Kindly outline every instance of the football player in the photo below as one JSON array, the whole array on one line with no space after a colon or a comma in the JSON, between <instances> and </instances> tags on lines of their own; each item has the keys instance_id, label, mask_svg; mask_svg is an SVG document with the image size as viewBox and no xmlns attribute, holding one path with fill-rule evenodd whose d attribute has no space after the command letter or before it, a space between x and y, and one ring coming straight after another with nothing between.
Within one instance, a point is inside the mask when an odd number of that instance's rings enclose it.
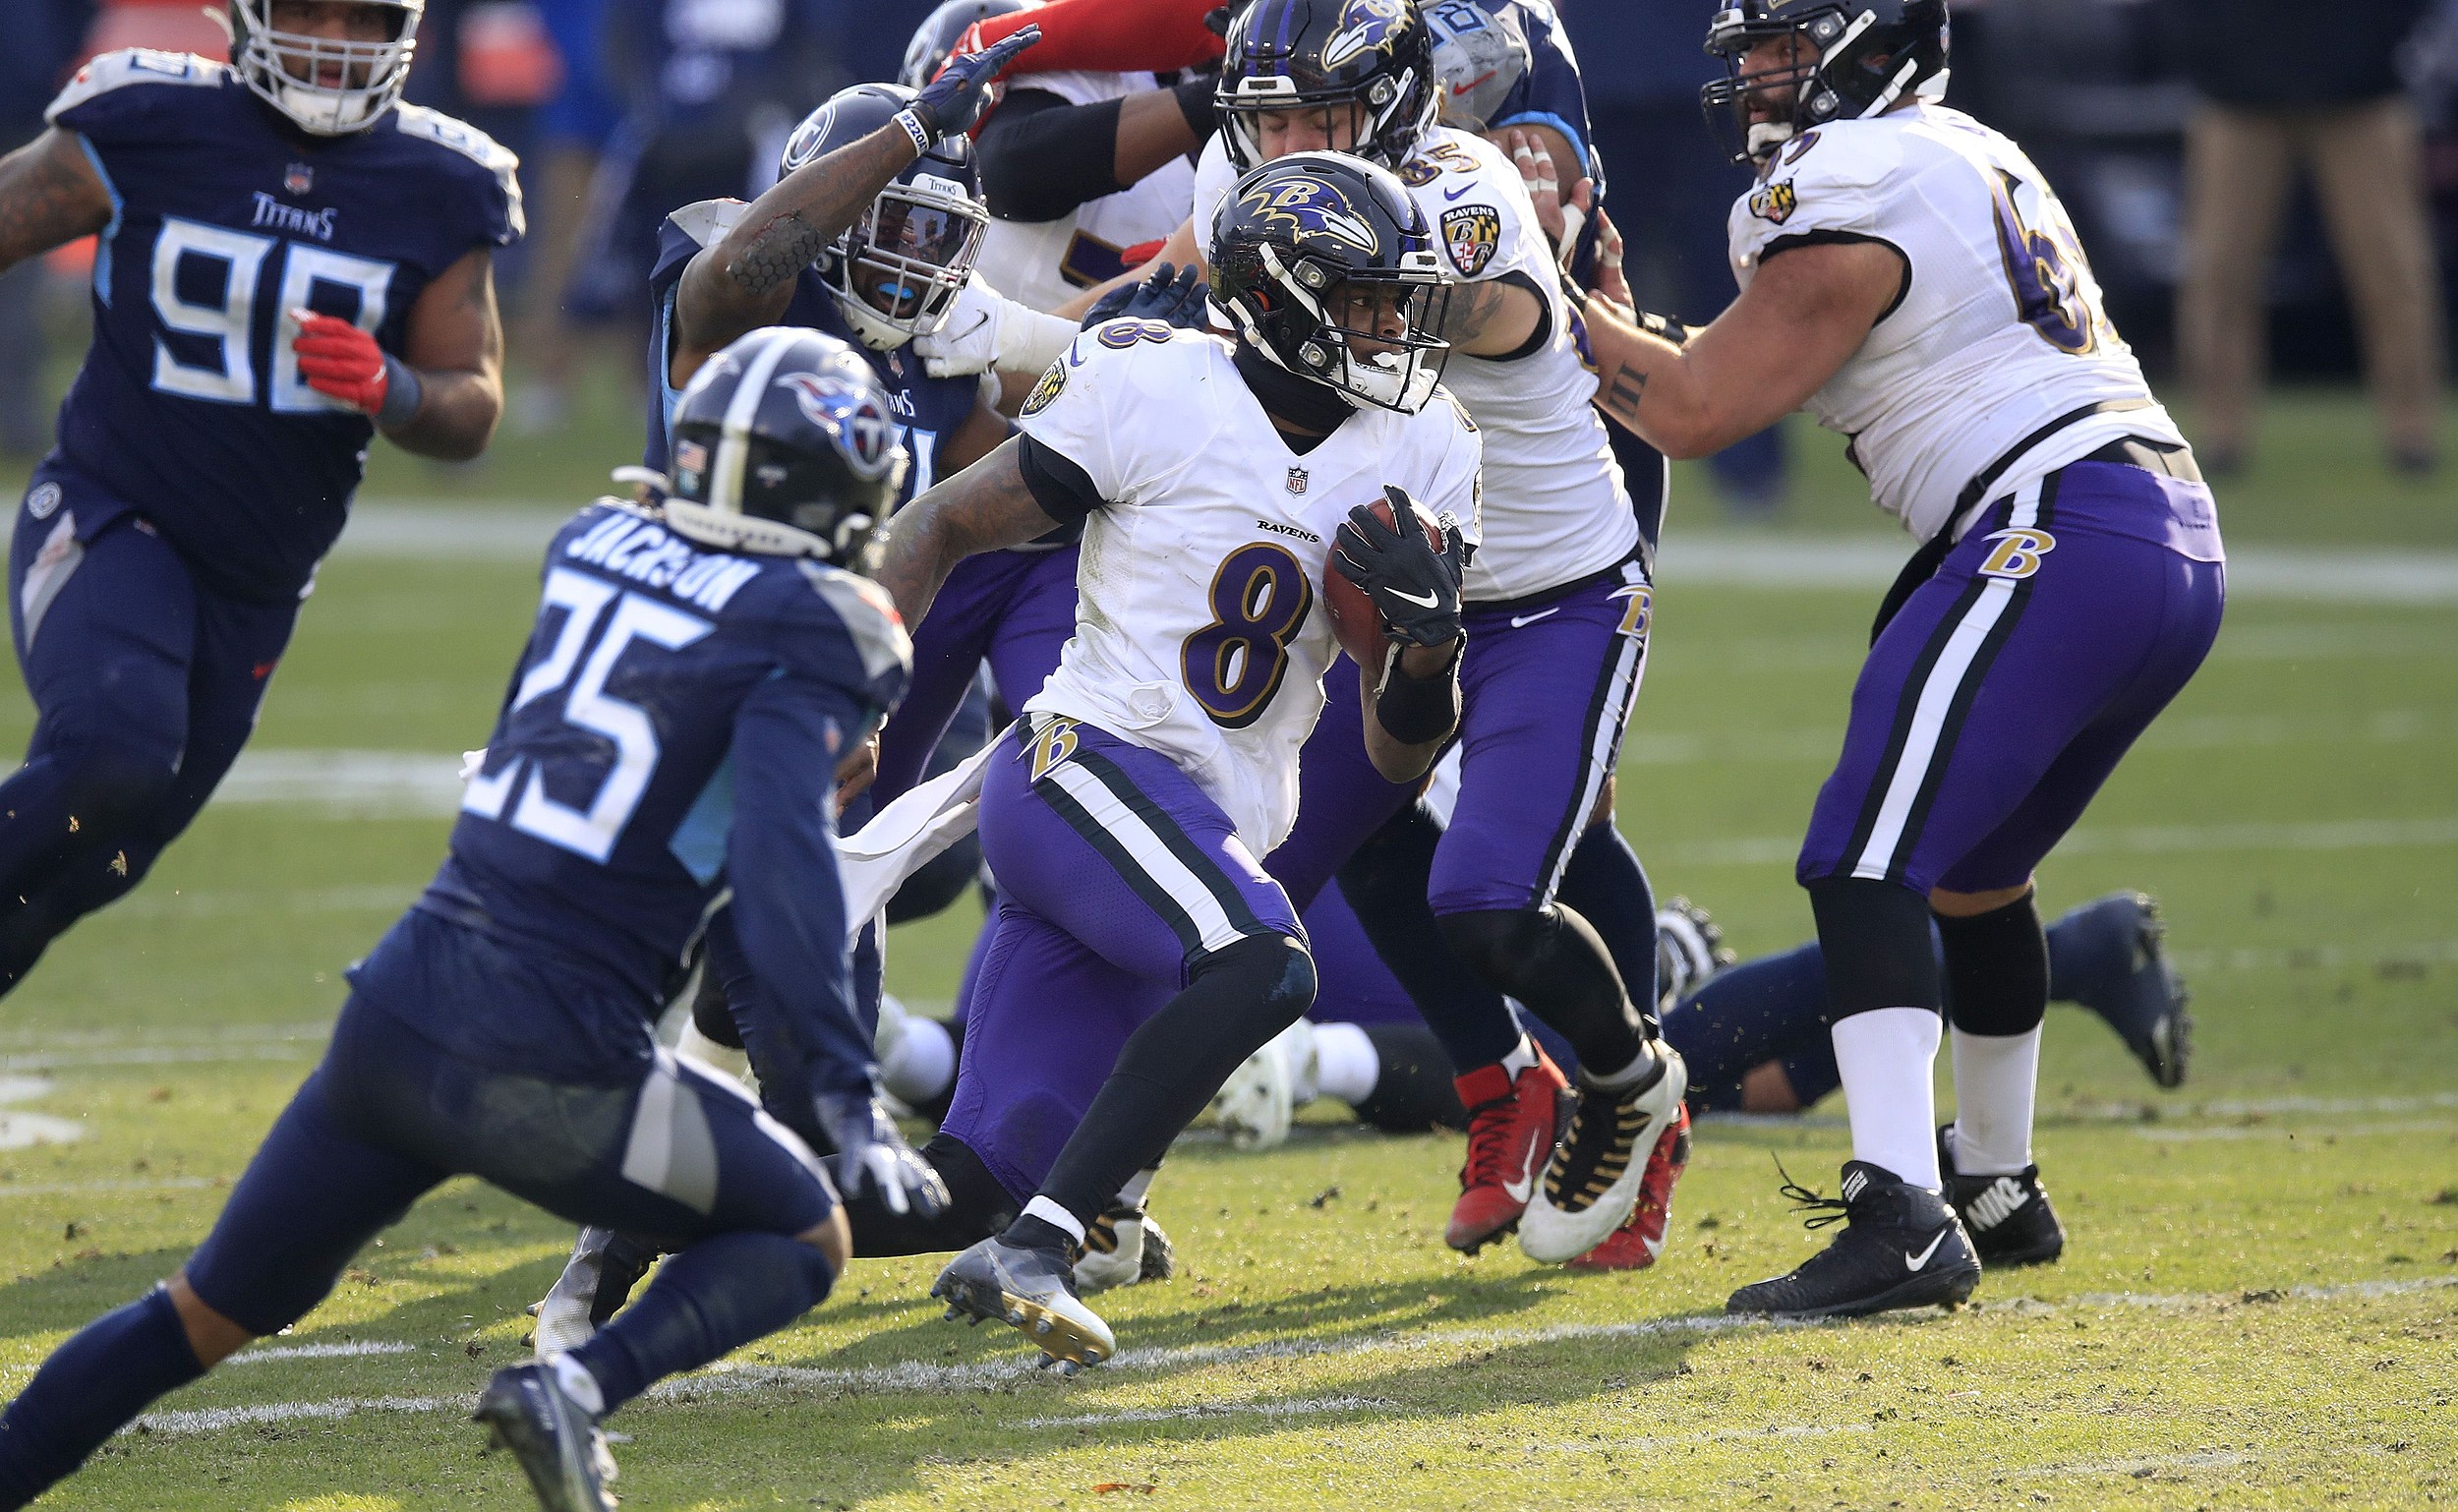
<instances>
[{"instance_id":1,"label":"football player","mask_svg":"<svg viewBox=\"0 0 2458 1512\"><path fill-rule=\"evenodd\" d=\"M476 1414L516 1457L548 1512L613 1512L602 1419L663 1376L697 1367L792 1321L826 1296L849 1255L847 1224L814 1143L835 1147L849 1190L885 1180L926 1205L944 1192L879 1111L869 1042L852 1010L843 893L830 820L813 787L883 715L907 676L907 639L886 596L850 571L907 466L883 391L846 344L813 331L755 331L707 362L676 409L676 436L705 449L661 510L602 499L563 526L547 552L539 611L439 873L419 901L357 966L327 1052L258 1151L204 1245L164 1285L85 1328L54 1353L0 1418L0 1507L22 1508L157 1398L315 1308L363 1245L449 1176L471 1174L567 1218L657 1234L677 1252L626 1313L577 1352L496 1371ZM755 1027L768 1053L767 1114L732 1085L658 1047L651 1026L711 906L728 891L742 945L769 983Z\"/></svg>"},{"instance_id":2,"label":"football player","mask_svg":"<svg viewBox=\"0 0 2458 1512\"><path fill-rule=\"evenodd\" d=\"M1375 831L1414 797L1375 777L1341 707L1328 713L1304 756L1305 796L1296 832L1267 865L1305 901L1345 862L1410 878L1382 891L1398 908L1369 906L1347 890L1370 933L1408 928L1407 948L1376 940L1450 1053L1473 1123L1462 1192L1445 1238L1469 1250L1517 1228L1531 1256L1559 1263L1610 1242L1641 1266L1660 1249L1670 1189L1687 1154L1682 1067L1655 1034L1653 982L1625 983L1596 929L1557 897L1581 833L1610 816L1609 776L1644 663L1651 598L1637 521L1575 346L1571 317L1516 168L1484 138L1436 125L1432 35L1413 0L1258 0L1232 24L1219 87L1221 127L1198 167L1196 217L1212 214L1239 164L1325 145L1392 164L1438 234L1447 270L1461 282L1442 330L1456 352L1445 378L1487 437L1486 541L1469 568L1459 807L1451 827ZM1577 1048L1583 1074L1570 1131L1556 1147L1555 1106L1566 1078L1508 1014L1505 992L1554 1026ZM1609 896L1645 939L1654 911L1633 857L1606 831L1641 888Z\"/></svg>"},{"instance_id":3,"label":"football player","mask_svg":"<svg viewBox=\"0 0 2458 1512\"><path fill-rule=\"evenodd\" d=\"M1961 1300L1984 1263L1955 1214L1964 1184L2013 1179L2045 1216L2029 1140L2048 965L2030 876L2142 730L2193 675L2217 632L2224 595L2223 552L2210 492L2109 317L2065 209L2018 145L1940 101L1946 81L1947 14L1943 0L1738 0L1714 19L1708 45L1731 70L1704 92L1711 117L1732 127L1760 181L1730 211L1731 258L1744 292L1709 326L1655 334L1611 300L1590 300L1586 319L1604 410L1672 456L1703 455L1805 406L1851 442L1877 502L1923 543L1886 605L1854 693L1843 755L1818 799L1796 868L1816 917L1853 1148L1839 1197L1818 1202L1849 1220L1829 1248L1788 1275L1735 1292L1733 1310L1830 1316ZM1950 1004L1959 1113L1947 1166L1932 1123L1931 1067Z\"/></svg>"},{"instance_id":4,"label":"football player","mask_svg":"<svg viewBox=\"0 0 2458 1512\"><path fill-rule=\"evenodd\" d=\"M961 1209L973 1192L1024 1205L1016 1220L956 1257L933 1287L952 1311L1015 1322L1069 1370L1112 1353L1111 1330L1076 1296L1071 1250L1246 1057L1305 1012L1315 994L1314 968L1290 899L1259 865L1296 818L1299 751L1323 709L1336 647L1316 586L1331 561L1369 595L1392 644L1381 665L1330 685L1330 707L1357 706L1351 736L1391 784L1419 777L1457 724L1464 538L1474 534L1480 440L1462 412L1437 390L1445 279L1427 218L1387 170L1335 154L1304 154L1258 168L1223 201L1210 239L1214 301L1237 312L1234 339L1139 320L1110 321L1083 333L1024 405L1021 437L913 503L897 521L879 577L910 618L926 625L934 592L959 559L1082 520L1079 625L1055 673L988 760L977 809L984 852L1003 889L998 920L971 1001L966 1057L950 1111L930 1148ZM1411 499L1447 525L1435 550ZM1398 530L1364 507L1388 497Z\"/></svg>"},{"instance_id":5,"label":"football player","mask_svg":"<svg viewBox=\"0 0 2458 1512\"><path fill-rule=\"evenodd\" d=\"M50 105L44 135L0 160L0 269L94 233L93 341L17 519L9 577L15 645L37 719L25 763L0 788L0 989L9 990L74 920L129 892L201 809L246 742L320 561L340 532L375 434L420 455L466 460L486 447L501 408L500 336L490 259L523 230L514 157L462 122L400 102L425 0L230 0L232 64L182 54L121 50L89 61Z\"/></svg>"}]
</instances>

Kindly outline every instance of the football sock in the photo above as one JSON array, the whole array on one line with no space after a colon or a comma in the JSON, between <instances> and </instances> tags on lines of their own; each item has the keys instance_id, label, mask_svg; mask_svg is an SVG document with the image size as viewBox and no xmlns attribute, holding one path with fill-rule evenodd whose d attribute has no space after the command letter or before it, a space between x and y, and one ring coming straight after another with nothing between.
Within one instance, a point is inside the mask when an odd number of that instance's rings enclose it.
<instances>
[{"instance_id":1,"label":"football sock","mask_svg":"<svg viewBox=\"0 0 2458 1512\"><path fill-rule=\"evenodd\" d=\"M1861 1012L1836 1020L1831 1031L1845 1096L1854 1158L1882 1167L1902 1181L1935 1191L1941 1186L1935 1139L1933 1065L1941 1033L1940 1016L1929 1008L1900 1007Z\"/></svg>"},{"instance_id":2,"label":"football sock","mask_svg":"<svg viewBox=\"0 0 2458 1512\"><path fill-rule=\"evenodd\" d=\"M1317 1023L1313 1028L1317 1068L1317 1094L1355 1105L1372 1094L1380 1076L1380 1059L1375 1043L1364 1028L1351 1022Z\"/></svg>"},{"instance_id":3,"label":"football sock","mask_svg":"<svg viewBox=\"0 0 2458 1512\"><path fill-rule=\"evenodd\" d=\"M1652 1021L1637 1015L1602 940L1578 913L1557 903L1536 908L1473 910L1442 915L1439 923L1453 952L1490 985L1519 1002L1564 1036L1590 1075L1616 1076L1647 1054Z\"/></svg>"},{"instance_id":4,"label":"football sock","mask_svg":"<svg viewBox=\"0 0 2458 1512\"><path fill-rule=\"evenodd\" d=\"M1590 826L1580 837L1564 869L1557 895L1561 901L1588 921L1605 945L1632 1002L1644 1017L1653 1017L1660 989L1657 979L1656 902L1649 880L1634 850L1610 821Z\"/></svg>"},{"instance_id":5,"label":"football sock","mask_svg":"<svg viewBox=\"0 0 2458 1512\"><path fill-rule=\"evenodd\" d=\"M1424 1024L1400 1022L1369 1025L1364 1030L1378 1054L1379 1074L1372 1092L1352 1104L1360 1119L1379 1130L1394 1133L1423 1133L1434 1128L1465 1130L1468 1121L1454 1084L1454 1071L1439 1042Z\"/></svg>"},{"instance_id":6,"label":"football sock","mask_svg":"<svg viewBox=\"0 0 2458 1512\"><path fill-rule=\"evenodd\" d=\"M884 1089L910 1107L925 1105L945 1095L952 1087L956 1073L956 1043L945 1023L915 1015L907 1018L904 1034L879 1065Z\"/></svg>"},{"instance_id":7,"label":"football sock","mask_svg":"<svg viewBox=\"0 0 2458 1512\"><path fill-rule=\"evenodd\" d=\"M1427 901L1433 856L1443 832L1421 805L1408 805L1369 839L1340 870L1337 883L1380 960L1408 994L1457 1072L1498 1063L1522 1036L1500 995L1462 964L1450 950Z\"/></svg>"},{"instance_id":8,"label":"football sock","mask_svg":"<svg viewBox=\"0 0 2458 1512\"><path fill-rule=\"evenodd\" d=\"M1127 1039L1110 1074L1056 1158L1039 1192L1084 1226L1097 1219L1136 1171L1152 1164L1248 1057L1298 1018L1313 1003L1316 981L1312 958L1291 939L1270 935L1247 937L1202 959L1186 986Z\"/></svg>"},{"instance_id":9,"label":"football sock","mask_svg":"<svg viewBox=\"0 0 2458 1512\"><path fill-rule=\"evenodd\" d=\"M1118 1195L1118 1204L1129 1207L1141 1207L1151 1185L1158 1173L1157 1168L1147 1167L1139 1172L1121 1187Z\"/></svg>"},{"instance_id":10,"label":"football sock","mask_svg":"<svg viewBox=\"0 0 2458 1512\"><path fill-rule=\"evenodd\" d=\"M664 1377L699 1367L794 1321L826 1297L836 1277L826 1258L816 1249L788 1235L737 1231L702 1241L670 1256L631 1305L571 1356L603 1392L604 1411L611 1413Z\"/></svg>"},{"instance_id":11,"label":"football sock","mask_svg":"<svg viewBox=\"0 0 2458 1512\"><path fill-rule=\"evenodd\" d=\"M154 1399L205 1374L166 1289L158 1288L88 1324L53 1353L0 1418L0 1508L20 1508L76 1468Z\"/></svg>"},{"instance_id":12,"label":"football sock","mask_svg":"<svg viewBox=\"0 0 2458 1512\"><path fill-rule=\"evenodd\" d=\"M1971 1034L1959 1027L1951 1034L1957 1103L1956 1165L1963 1175L2019 1174L2032 1164L2031 1140L2041 1030L2037 1025L2023 1033L2004 1036Z\"/></svg>"}]
</instances>

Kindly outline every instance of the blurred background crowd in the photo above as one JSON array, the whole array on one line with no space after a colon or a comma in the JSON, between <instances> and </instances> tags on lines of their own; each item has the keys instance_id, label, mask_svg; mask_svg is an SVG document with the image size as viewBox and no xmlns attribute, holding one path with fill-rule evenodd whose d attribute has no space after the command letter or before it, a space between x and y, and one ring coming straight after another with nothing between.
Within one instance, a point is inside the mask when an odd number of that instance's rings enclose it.
<instances>
[{"instance_id":1,"label":"blurred background crowd","mask_svg":"<svg viewBox=\"0 0 2458 1512\"><path fill-rule=\"evenodd\" d=\"M2252 455L2261 386L2275 379L2365 380L2378 418L2385 465L2410 474L2433 469L2441 376L2458 297L2458 0L2382 0L2344 9L2308 0L1955 0L1953 102L2016 136L2059 188L2080 229L2117 322L2161 380L2188 400L2203 468L2223 475ZM657 220L682 203L765 188L791 125L844 84L895 78L907 41L933 0L430 0L408 97L471 121L520 153L532 234L497 269L510 320L515 432L552 432L593 368L635 383L646 278ZM1721 156L1698 112L1697 88L1723 67L1702 52L1706 0L1554 0L1584 69L1595 140L1611 171L1611 211L1632 242L1633 281L1644 303L1695 322L1712 318L1734 293L1725 255L1725 214L1747 175ZM87 56L130 44L224 55L223 34L196 0L7 0L0 7L0 150L33 138L50 94ZM0 276L0 452L38 453L50 439L43 349L83 348L79 249ZM1717 459L1726 506L1741 516L1782 507L1786 462L1775 432Z\"/></svg>"}]
</instances>

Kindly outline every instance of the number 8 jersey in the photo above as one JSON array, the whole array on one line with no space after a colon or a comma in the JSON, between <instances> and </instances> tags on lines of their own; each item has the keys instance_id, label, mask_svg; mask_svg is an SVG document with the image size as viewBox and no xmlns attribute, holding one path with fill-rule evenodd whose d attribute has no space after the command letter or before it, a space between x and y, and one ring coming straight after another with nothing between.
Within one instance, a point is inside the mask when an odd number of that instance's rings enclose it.
<instances>
[{"instance_id":1,"label":"number 8 jersey","mask_svg":"<svg viewBox=\"0 0 2458 1512\"><path fill-rule=\"evenodd\" d=\"M1323 673L1339 654L1320 596L1332 534L1351 510L1395 484L1431 512L1451 515L1476 542L1480 438L1463 412L1441 390L1415 415L1362 407L1306 452L1292 450L1238 373L1227 340L1147 320L1119 320L1079 334L1027 398L1022 413L1028 478L1036 466L1065 474L1085 513L1076 629L1052 677L1024 709L1079 719L1169 757L1220 805L1257 857L1274 848L1296 818L1299 752L1324 705Z\"/></svg>"},{"instance_id":2,"label":"number 8 jersey","mask_svg":"<svg viewBox=\"0 0 2458 1512\"><path fill-rule=\"evenodd\" d=\"M1874 241L1895 249L1909 265L1905 287L1858 350L1807 405L1825 428L1850 436L1849 454L1871 482L1874 500L1924 542L1952 523L1966 488L1985 476L1993 497L2129 435L2184 444L2171 419L2153 399L2137 361L2107 320L2098 287L2060 202L2017 144L1961 111L1925 104L1808 130L1780 149L1756 188L1736 202L1729 218L1730 262L1745 288L1765 258L1789 246L1836 241Z\"/></svg>"}]
</instances>

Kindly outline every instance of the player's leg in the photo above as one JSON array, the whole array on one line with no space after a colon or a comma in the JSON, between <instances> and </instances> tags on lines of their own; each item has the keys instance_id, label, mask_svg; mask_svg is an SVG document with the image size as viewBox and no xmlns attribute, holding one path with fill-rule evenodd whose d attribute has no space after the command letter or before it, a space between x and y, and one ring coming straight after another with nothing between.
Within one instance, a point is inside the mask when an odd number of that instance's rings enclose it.
<instances>
[{"instance_id":1,"label":"player's leg","mask_svg":"<svg viewBox=\"0 0 2458 1512\"><path fill-rule=\"evenodd\" d=\"M1635 562L1620 577L1576 588L1536 610L1472 610L1464 664L1460 797L1434 857L1430 902L1454 952L1487 983L1526 1006L1568 1038L1580 1061L1580 1107L1521 1223L1522 1248L1539 1260L1564 1261L1593 1249L1630 1217L1650 1164L1675 1155L1686 1132L1680 1060L1655 1033L1652 949L1645 955L1647 1002L1636 1004L1596 929L1554 897L1572 847L1598 812L1644 666L1649 589Z\"/></svg>"}]
</instances>

